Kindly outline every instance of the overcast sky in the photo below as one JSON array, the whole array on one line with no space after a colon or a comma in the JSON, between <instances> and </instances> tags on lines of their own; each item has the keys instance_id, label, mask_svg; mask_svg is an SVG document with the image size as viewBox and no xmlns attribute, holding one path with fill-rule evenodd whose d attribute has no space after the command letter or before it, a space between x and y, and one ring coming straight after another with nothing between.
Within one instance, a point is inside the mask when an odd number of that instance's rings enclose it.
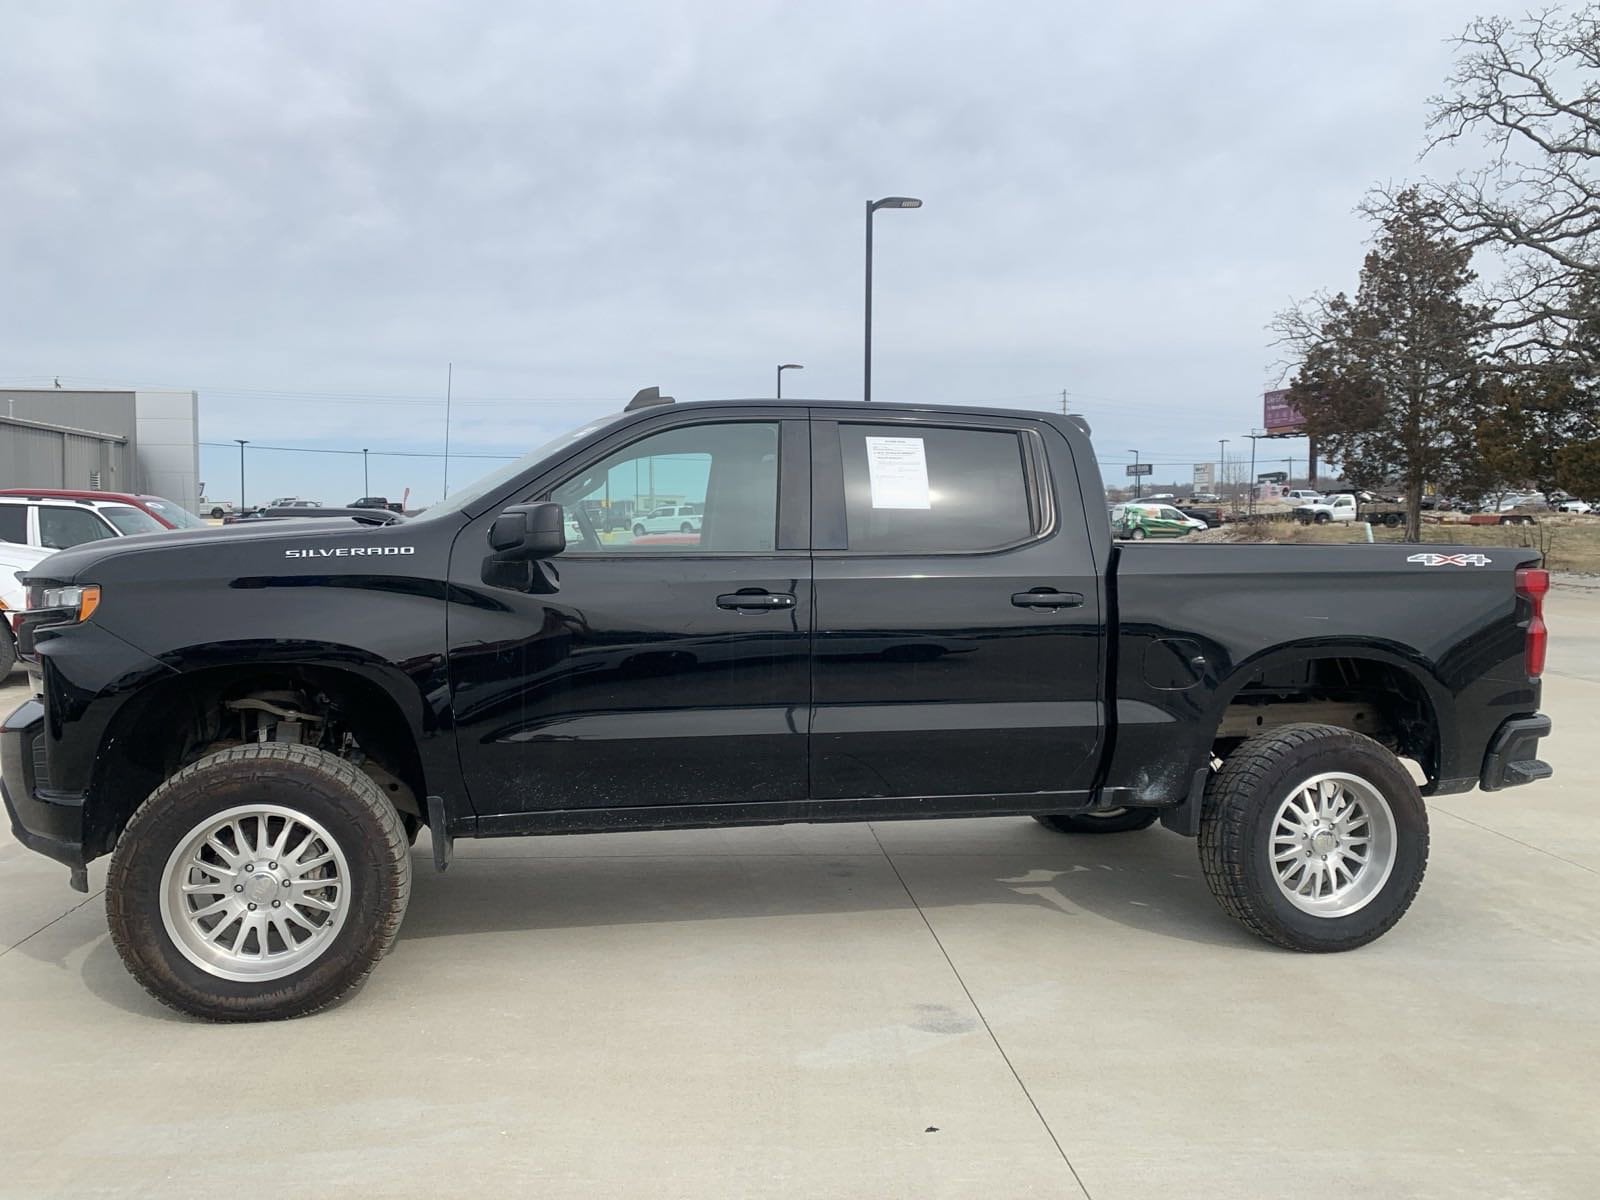
<instances>
[{"instance_id":1,"label":"overcast sky","mask_svg":"<svg viewBox=\"0 0 1600 1200\"><path fill-rule=\"evenodd\" d=\"M770 394L776 362L805 363L784 385L792 395L860 396L863 201L889 193L921 197L924 209L878 216L874 397L1046 407L1065 389L1093 426L1102 461L1215 459L1219 436L1245 452L1276 354L1263 327L1293 297L1354 284L1366 231L1352 209L1370 184L1416 176L1427 97L1438 90L1452 58L1446 41L1483 5L1439 2L983 3L558 3L92 4L40 0L7 5L0 59L0 382L197 387L205 440L437 451L443 438L445 363L455 362L453 445L466 452L514 454L655 384L681 399ZM250 488L346 501L360 491L360 459L263 453L252 459ZM373 490L427 502L440 492L436 460L373 458ZM237 494L237 453L204 449L202 474L216 496ZM451 466L454 484L493 463L465 460Z\"/></svg>"}]
</instances>

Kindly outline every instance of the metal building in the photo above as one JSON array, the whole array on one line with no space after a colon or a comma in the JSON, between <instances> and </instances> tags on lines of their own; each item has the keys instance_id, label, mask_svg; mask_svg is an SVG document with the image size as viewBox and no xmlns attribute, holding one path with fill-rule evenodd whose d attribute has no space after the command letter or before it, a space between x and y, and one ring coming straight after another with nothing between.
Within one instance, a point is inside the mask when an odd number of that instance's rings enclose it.
<instances>
[{"instance_id":1,"label":"metal building","mask_svg":"<svg viewBox=\"0 0 1600 1200\"><path fill-rule=\"evenodd\" d=\"M199 504L198 397L194 391L126 389L0 389L0 487L51 487L143 493L164 496L195 512Z\"/></svg>"}]
</instances>

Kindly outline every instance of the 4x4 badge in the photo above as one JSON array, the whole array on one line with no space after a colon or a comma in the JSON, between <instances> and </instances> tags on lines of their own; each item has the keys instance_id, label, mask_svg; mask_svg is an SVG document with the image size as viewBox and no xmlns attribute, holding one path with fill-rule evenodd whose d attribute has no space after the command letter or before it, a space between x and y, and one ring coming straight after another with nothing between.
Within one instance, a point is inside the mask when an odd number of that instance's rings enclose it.
<instances>
[{"instance_id":1,"label":"4x4 badge","mask_svg":"<svg viewBox=\"0 0 1600 1200\"><path fill-rule=\"evenodd\" d=\"M1453 554L1442 554L1433 552L1410 555L1406 561L1412 563L1420 563L1426 566L1488 566L1493 561L1486 555L1479 553Z\"/></svg>"}]
</instances>

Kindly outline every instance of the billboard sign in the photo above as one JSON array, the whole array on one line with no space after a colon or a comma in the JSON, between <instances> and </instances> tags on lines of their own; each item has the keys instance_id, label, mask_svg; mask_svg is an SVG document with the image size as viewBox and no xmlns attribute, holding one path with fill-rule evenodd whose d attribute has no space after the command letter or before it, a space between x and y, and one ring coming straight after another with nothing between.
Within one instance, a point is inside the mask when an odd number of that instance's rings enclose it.
<instances>
[{"instance_id":1,"label":"billboard sign","mask_svg":"<svg viewBox=\"0 0 1600 1200\"><path fill-rule=\"evenodd\" d=\"M1131 477L1136 476L1145 476L1153 474L1153 464L1147 463L1136 463L1127 465L1125 469L1126 475Z\"/></svg>"},{"instance_id":2,"label":"billboard sign","mask_svg":"<svg viewBox=\"0 0 1600 1200\"><path fill-rule=\"evenodd\" d=\"M1210 489L1214 486L1215 466L1212 462L1194 464L1193 471L1193 487L1198 490Z\"/></svg>"},{"instance_id":3,"label":"billboard sign","mask_svg":"<svg viewBox=\"0 0 1600 1200\"><path fill-rule=\"evenodd\" d=\"M1291 401L1289 389L1278 389L1263 393L1263 427L1269 435L1290 435L1304 433L1305 419Z\"/></svg>"}]
</instances>

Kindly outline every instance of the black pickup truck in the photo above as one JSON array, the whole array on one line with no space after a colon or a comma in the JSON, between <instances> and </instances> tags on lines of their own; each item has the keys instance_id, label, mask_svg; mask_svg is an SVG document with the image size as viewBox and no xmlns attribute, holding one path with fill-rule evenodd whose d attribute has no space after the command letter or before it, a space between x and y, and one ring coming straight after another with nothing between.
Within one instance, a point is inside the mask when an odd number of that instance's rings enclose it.
<instances>
[{"instance_id":1,"label":"black pickup truck","mask_svg":"<svg viewBox=\"0 0 1600 1200\"><path fill-rule=\"evenodd\" d=\"M110 853L105 905L114 942L132 973L163 1002L204 1018L254 1019L311 1013L358 985L395 939L410 891L409 841L426 825L439 870L456 839L794 822L1022 816L1067 835L1138 831L1156 822L1197 840L1206 881L1224 908L1259 936L1296 950L1360 947L1395 925L1419 889L1429 845L1424 796L1521 785L1550 774L1537 758L1546 576L1529 550L1368 545L1113 545L1088 430L1076 419L1031 412L871 403L661 402L642 394L628 409L557 439L414 518L380 526L345 518L273 522L109 540L56 554L32 577L24 649L36 653L42 687L0 724L5 802L19 841L66 864L82 890L89 861ZM603 514L697 504L698 527L639 532Z\"/></svg>"}]
</instances>

